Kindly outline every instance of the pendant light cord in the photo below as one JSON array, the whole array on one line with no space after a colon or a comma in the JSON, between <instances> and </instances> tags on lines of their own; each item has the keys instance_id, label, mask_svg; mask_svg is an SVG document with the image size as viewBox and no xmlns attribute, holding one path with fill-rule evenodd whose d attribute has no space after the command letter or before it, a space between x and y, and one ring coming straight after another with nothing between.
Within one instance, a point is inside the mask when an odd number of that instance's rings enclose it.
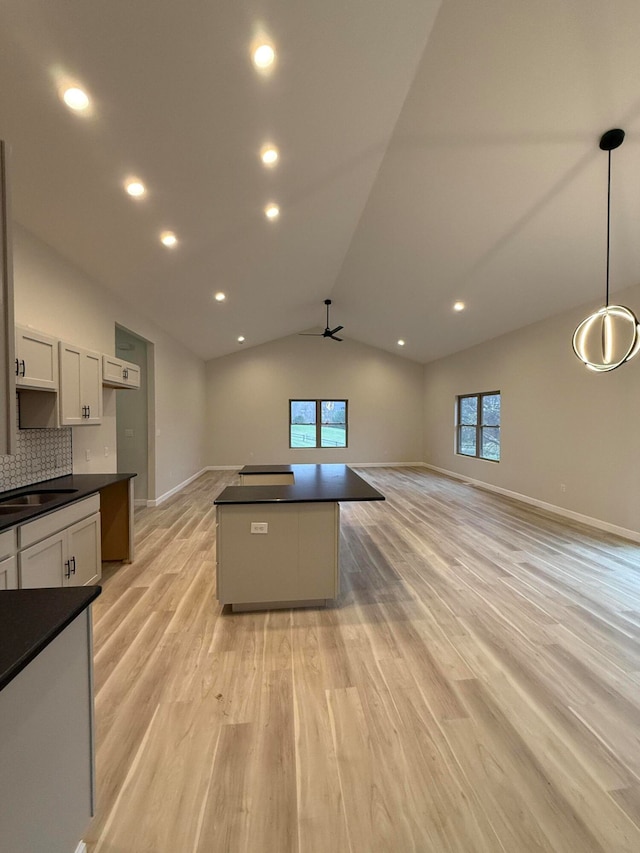
<instances>
[{"instance_id":1,"label":"pendant light cord","mask_svg":"<svg viewBox=\"0 0 640 853\"><path fill-rule=\"evenodd\" d=\"M606 307L609 307L609 277L610 255L610 206L611 184L611 149L608 152L608 175L607 198L607 235L606 258Z\"/></svg>"}]
</instances>

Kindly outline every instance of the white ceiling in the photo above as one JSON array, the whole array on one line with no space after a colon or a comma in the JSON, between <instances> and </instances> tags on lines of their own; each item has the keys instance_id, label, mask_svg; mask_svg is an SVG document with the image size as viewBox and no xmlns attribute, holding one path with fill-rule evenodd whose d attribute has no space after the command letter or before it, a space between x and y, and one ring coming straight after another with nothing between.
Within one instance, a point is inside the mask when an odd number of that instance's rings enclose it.
<instances>
[{"instance_id":1,"label":"white ceiling","mask_svg":"<svg viewBox=\"0 0 640 853\"><path fill-rule=\"evenodd\" d=\"M325 0L321 3L296 0L111 0L2 0L0 38L0 135L13 145L13 218L86 273L133 304L206 360L238 349L237 335L246 336L245 347L324 325L324 298L333 298L332 324L344 324L344 336L426 362L601 296L604 292L607 158L597 147L602 131L621 125L627 140L613 155L611 280L614 291L640 282L640 3L636 0ZM94 99L91 116L72 114L58 100L58 86L70 79L83 85ZM250 62L250 46L261 32L274 41L279 59L271 76L257 75ZM282 160L274 170L264 169L257 152L267 140L279 145ZM139 176L149 188L145 199L134 201L121 188L129 175ZM157 239L163 228L176 231L181 245L169 251ZM271 199L281 204L280 220L267 223L262 210ZM451 311L456 298L468 304L461 315ZM309 338L309 346L340 346L330 341ZM222 305L211 298L218 289L229 295Z\"/></svg>"}]
</instances>

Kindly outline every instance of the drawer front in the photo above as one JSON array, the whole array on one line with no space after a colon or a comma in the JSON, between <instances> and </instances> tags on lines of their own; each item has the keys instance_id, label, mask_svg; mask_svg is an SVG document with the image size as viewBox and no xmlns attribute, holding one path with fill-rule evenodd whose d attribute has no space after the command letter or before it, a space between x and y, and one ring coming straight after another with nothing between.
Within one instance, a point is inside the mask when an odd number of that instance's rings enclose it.
<instances>
[{"instance_id":1,"label":"drawer front","mask_svg":"<svg viewBox=\"0 0 640 853\"><path fill-rule=\"evenodd\" d=\"M14 527L8 530L0 533L0 560L16 554L16 531Z\"/></svg>"},{"instance_id":2,"label":"drawer front","mask_svg":"<svg viewBox=\"0 0 640 853\"><path fill-rule=\"evenodd\" d=\"M18 532L19 548L22 549L43 539L100 510L100 497L96 494L40 517L19 527Z\"/></svg>"}]
</instances>

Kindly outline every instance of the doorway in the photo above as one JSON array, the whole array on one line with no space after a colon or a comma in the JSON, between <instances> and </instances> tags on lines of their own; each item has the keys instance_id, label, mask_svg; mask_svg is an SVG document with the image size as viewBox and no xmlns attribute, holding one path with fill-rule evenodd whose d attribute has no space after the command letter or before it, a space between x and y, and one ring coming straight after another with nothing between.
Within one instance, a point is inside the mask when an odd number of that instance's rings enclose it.
<instances>
[{"instance_id":1,"label":"doorway","mask_svg":"<svg viewBox=\"0 0 640 853\"><path fill-rule=\"evenodd\" d=\"M133 481L134 485L134 504L140 506L146 506L154 487L153 480L154 463L153 458L153 448L149 440L149 428L153 410L151 405L152 393L152 373L150 366L153 345L127 329L116 325L115 330L115 340L116 356L126 361L132 362L140 367L140 388L136 391L119 391L116 395L116 417L117 469L119 473L132 472L137 474Z\"/></svg>"}]
</instances>

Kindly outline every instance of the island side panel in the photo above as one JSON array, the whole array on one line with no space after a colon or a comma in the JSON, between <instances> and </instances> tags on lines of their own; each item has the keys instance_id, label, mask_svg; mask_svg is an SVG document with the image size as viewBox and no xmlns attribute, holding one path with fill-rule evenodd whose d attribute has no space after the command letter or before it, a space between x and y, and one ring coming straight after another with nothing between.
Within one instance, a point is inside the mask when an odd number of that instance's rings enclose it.
<instances>
[{"instance_id":1,"label":"island side panel","mask_svg":"<svg viewBox=\"0 0 640 853\"><path fill-rule=\"evenodd\" d=\"M224 604L284 602L300 602L336 598L338 590L338 569L337 552L339 505L333 502L317 503L294 503L217 505L217 558L218 600ZM268 524L268 533L251 533L251 522Z\"/></svg>"},{"instance_id":2,"label":"island side panel","mask_svg":"<svg viewBox=\"0 0 640 853\"><path fill-rule=\"evenodd\" d=\"M87 827L92 813L93 760L92 751L92 733L91 652L89 643L90 615L86 609L0 692L0 820L2 853L24 853L28 851L46 851L50 853L68 853L75 850Z\"/></svg>"}]
</instances>

